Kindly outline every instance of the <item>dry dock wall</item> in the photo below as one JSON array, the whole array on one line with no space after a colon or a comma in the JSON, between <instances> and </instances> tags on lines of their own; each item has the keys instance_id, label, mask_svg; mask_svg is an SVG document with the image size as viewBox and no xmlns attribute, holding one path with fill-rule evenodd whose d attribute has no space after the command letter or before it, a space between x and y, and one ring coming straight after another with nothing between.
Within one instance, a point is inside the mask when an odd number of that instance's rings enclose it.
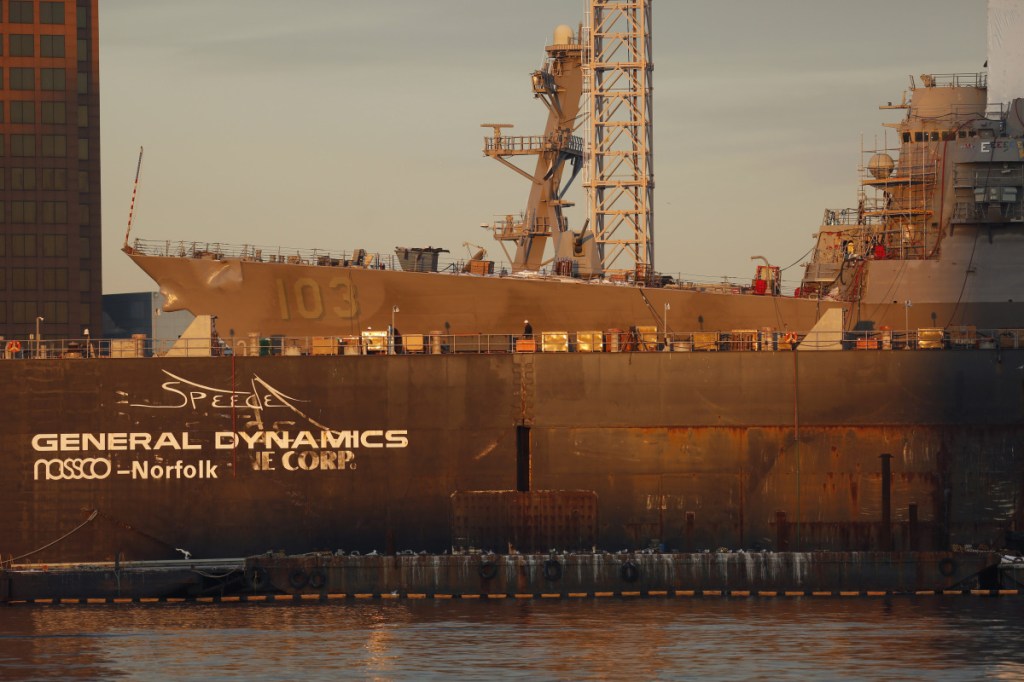
<instances>
[{"instance_id":1,"label":"dry dock wall","mask_svg":"<svg viewBox=\"0 0 1024 682\"><path fill-rule=\"evenodd\" d=\"M29 561L128 559L241 556L272 550L442 551L454 546L531 551L580 548L629 549L657 546L689 552L722 547L777 550L931 550L966 544L996 546L1022 523L1024 351L986 351L532 354L405 356L29 360L0 362L0 380L9 388L0 453L0 485L5 503L0 554Z\"/></svg>"}]
</instances>

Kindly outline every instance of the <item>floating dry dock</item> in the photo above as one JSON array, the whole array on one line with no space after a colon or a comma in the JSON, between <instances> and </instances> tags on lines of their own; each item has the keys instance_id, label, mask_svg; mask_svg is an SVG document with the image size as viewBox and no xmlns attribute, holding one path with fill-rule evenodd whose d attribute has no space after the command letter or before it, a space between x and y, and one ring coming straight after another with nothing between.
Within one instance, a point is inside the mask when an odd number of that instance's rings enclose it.
<instances>
[{"instance_id":1,"label":"floating dry dock","mask_svg":"<svg viewBox=\"0 0 1024 682\"><path fill-rule=\"evenodd\" d=\"M254 599L406 598L518 598L622 596L745 596L856 595L961 592L1018 595L1018 575L1000 568L1000 555L989 552L721 552L685 553L623 552L619 553L553 553L541 554L371 555L319 553L297 556L270 553L249 558L200 561L137 562L48 566L26 565L0 571L0 603L101 603L165 601L234 601Z\"/></svg>"}]
</instances>

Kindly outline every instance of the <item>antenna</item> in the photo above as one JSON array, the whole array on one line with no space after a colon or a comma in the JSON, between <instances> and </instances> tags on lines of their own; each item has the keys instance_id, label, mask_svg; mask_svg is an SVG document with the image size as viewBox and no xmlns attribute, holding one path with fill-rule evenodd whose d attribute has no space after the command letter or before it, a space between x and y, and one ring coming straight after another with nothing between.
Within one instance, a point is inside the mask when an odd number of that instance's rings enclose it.
<instances>
[{"instance_id":1,"label":"antenna","mask_svg":"<svg viewBox=\"0 0 1024 682\"><path fill-rule=\"evenodd\" d=\"M136 173L130 205L128 221L124 244L124 248L128 249L129 237L133 223L135 202L138 188L144 147L140 146L139 155L137 165Z\"/></svg>"}]
</instances>

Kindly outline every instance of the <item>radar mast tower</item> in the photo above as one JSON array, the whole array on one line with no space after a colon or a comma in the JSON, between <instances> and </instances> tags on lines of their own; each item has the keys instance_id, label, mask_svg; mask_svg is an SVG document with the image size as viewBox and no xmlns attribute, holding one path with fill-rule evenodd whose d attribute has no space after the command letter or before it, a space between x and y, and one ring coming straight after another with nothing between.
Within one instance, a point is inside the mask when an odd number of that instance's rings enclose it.
<instances>
[{"instance_id":1,"label":"radar mast tower","mask_svg":"<svg viewBox=\"0 0 1024 682\"><path fill-rule=\"evenodd\" d=\"M635 275L638 280L647 281L654 269L653 162L653 68L651 30L652 0L589 0L589 11L586 20L587 59L584 64L589 118L589 131L586 187L588 191L589 217L605 273Z\"/></svg>"}]
</instances>

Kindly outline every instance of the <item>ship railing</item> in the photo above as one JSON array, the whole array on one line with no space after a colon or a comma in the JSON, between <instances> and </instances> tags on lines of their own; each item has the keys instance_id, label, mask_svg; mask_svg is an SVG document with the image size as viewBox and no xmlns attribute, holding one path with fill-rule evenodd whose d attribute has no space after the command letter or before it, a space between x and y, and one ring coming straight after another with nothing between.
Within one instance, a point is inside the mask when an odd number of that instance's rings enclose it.
<instances>
[{"instance_id":1,"label":"ship railing","mask_svg":"<svg viewBox=\"0 0 1024 682\"><path fill-rule=\"evenodd\" d=\"M402 270L400 260L396 254L367 251L363 248L350 251L337 251L315 248L311 249L260 245L242 245L217 242L150 240L136 239L133 244L133 252L147 256L223 261L230 260L307 266L344 267L390 270ZM438 272L463 272L465 259L450 259L438 258ZM510 271L508 265L501 263L498 270Z\"/></svg>"},{"instance_id":2,"label":"ship railing","mask_svg":"<svg viewBox=\"0 0 1024 682\"><path fill-rule=\"evenodd\" d=\"M577 155L582 154L584 142L581 137L573 135L555 133L549 136L516 136L484 137L484 144L485 153L495 154L534 153L542 151L559 151Z\"/></svg>"},{"instance_id":3,"label":"ship railing","mask_svg":"<svg viewBox=\"0 0 1024 682\"><path fill-rule=\"evenodd\" d=\"M922 85L926 87L964 87L983 88L987 87L987 73L983 72L969 73L929 74L922 75ZM910 78L911 86L911 90L916 89L916 81L912 75Z\"/></svg>"},{"instance_id":4,"label":"ship railing","mask_svg":"<svg viewBox=\"0 0 1024 682\"><path fill-rule=\"evenodd\" d=\"M872 330L799 332L769 328L756 329L708 330L680 332L655 326L638 325L631 328L584 331L542 331L529 334L427 333L389 334L385 330L342 336L185 339L153 339L137 335L129 339L17 339L0 346L0 359L17 360L181 358L264 357L430 355L476 355L522 353L715 352L788 351L798 348L826 351L899 350L971 350L1024 349L1024 329L979 329L972 325L906 329L881 328Z\"/></svg>"},{"instance_id":5,"label":"ship railing","mask_svg":"<svg viewBox=\"0 0 1024 682\"><path fill-rule=\"evenodd\" d=\"M859 224L859 212L857 208L843 208L839 209L825 209L821 224L823 226L851 226Z\"/></svg>"},{"instance_id":6,"label":"ship railing","mask_svg":"<svg viewBox=\"0 0 1024 682\"><path fill-rule=\"evenodd\" d=\"M995 225L1006 223L1014 223L1018 225L1024 221L1024 209L1018 198L1018 203L985 202L981 203L969 202L955 202L952 222L956 224L969 224L973 223Z\"/></svg>"}]
</instances>

